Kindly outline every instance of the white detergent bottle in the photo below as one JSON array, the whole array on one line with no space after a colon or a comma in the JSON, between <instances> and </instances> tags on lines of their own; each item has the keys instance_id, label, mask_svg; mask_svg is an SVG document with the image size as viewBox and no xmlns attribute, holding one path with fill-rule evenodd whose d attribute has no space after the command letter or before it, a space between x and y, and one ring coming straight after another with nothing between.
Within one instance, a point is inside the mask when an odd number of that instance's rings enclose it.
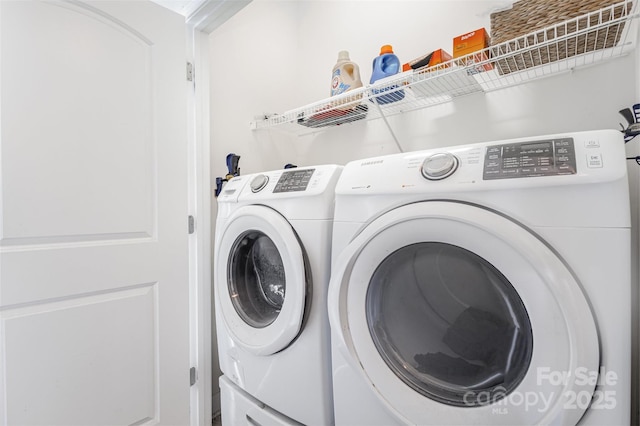
<instances>
[{"instance_id":1,"label":"white detergent bottle","mask_svg":"<svg viewBox=\"0 0 640 426\"><path fill-rule=\"evenodd\" d=\"M348 51L340 51L338 55L338 60L333 69L331 85L331 97L363 86L360 76L360 73L358 65L350 60L349 53Z\"/></svg>"}]
</instances>

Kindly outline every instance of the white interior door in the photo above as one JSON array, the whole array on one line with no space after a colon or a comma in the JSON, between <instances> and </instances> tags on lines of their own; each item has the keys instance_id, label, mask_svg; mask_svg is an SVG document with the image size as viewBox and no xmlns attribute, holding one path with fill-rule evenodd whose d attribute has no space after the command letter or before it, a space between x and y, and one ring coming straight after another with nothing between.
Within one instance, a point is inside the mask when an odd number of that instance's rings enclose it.
<instances>
[{"instance_id":1,"label":"white interior door","mask_svg":"<svg viewBox=\"0 0 640 426\"><path fill-rule=\"evenodd\" d=\"M147 1L1 1L0 6L0 130L0 424L128 424L148 422L172 424L189 424L189 387L186 100L184 18Z\"/></svg>"}]
</instances>

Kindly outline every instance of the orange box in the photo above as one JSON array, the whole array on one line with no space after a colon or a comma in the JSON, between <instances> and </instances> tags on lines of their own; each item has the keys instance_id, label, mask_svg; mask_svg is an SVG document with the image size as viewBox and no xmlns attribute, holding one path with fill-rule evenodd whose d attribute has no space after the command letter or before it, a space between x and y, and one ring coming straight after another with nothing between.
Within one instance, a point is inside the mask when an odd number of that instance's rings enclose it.
<instances>
[{"instance_id":1,"label":"orange box","mask_svg":"<svg viewBox=\"0 0 640 426\"><path fill-rule=\"evenodd\" d=\"M407 63L403 64L403 71L416 70L423 68L427 68L449 61L453 59L451 55L442 49L439 49L431 53L415 59Z\"/></svg>"},{"instance_id":2,"label":"orange box","mask_svg":"<svg viewBox=\"0 0 640 426\"><path fill-rule=\"evenodd\" d=\"M477 30L458 36L453 39L453 57L457 58L489 47L490 39L489 35L485 29L482 28Z\"/></svg>"},{"instance_id":3,"label":"orange box","mask_svg":"<svg viewBox=\"0 0 640 426\"><path fill-rule=\"evenodd\" d=\"M484 27L479 29L453 38L453 58L457 58L488 48L490 44L490 36ZM486 55L484 54L479 54L467 59L464 64L459 64L465 66L477 62L483 61L488 59ZM492 69L492 65L488 63L477 69L478 72L485 70L487 71Z\"/></svg>"}]
</instances>

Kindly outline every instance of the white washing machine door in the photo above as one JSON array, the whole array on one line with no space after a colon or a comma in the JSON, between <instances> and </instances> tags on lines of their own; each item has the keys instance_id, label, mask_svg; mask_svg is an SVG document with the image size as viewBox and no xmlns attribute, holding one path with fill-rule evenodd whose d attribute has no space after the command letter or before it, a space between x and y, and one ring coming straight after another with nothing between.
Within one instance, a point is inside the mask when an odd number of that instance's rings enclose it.
<instances>
[{"instance_id":1,"label":"white washing machine door","mask_svg":"<svg viewBox=\"0 0 640 426\"><path fill-rule=\"evenodd\" d=\"M227 330L236 343L251 353L258 355L270 355L284 349L294 340L301 330L304 315L307 286L304 257L301 244L289 222L277 212L265 206L246 206L240 208L231 216L222 232L216 256L215 292Z\"/></svg>"},{"instance_id":2,"label":"white washing machine door","mask_svg":"<svg viewBox=\"0 0 640 426\"><path fill-rule=\"evenodd\" d=\"M402 206L384 214L365 227L338 257L339 261L333 270L329 292L329 316L336 343L353 367L359 371L381 401L401 422L415 424L576 424L589 406L594 393L600 358L599 343L593 315L579 285L567 267L551 249L524 227L494 212L475 206L455 202L433 201Z\"/></svg>"}]
</instances>

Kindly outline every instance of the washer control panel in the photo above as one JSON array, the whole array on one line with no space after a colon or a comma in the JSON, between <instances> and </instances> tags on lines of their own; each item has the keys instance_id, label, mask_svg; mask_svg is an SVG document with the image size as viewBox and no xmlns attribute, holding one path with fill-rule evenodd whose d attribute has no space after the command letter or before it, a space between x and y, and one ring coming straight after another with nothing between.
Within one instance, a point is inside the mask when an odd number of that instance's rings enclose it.
<instances>
[{"instance_id":1,"label":"washer control panel","mask_svg":"<svg viewBox=\"0 0 640 426\"><path fill-rule=\"evenodd\" d=\"M305 191L307 188L315 170L314 168L310 169L303 169L299 170L295 169L283 172L277 182L273 192L275 193L292 192Z\"/></svg>"},{"instance_id":2,"label":"washer control panel","mask_svg":"<svg viewBox=\"0 0 640 426\"><path fill-rule=\"evenodd\" d=\"M280 169L247 175L243 177L246 183L241 189L238 201L248 201L286 199L298 197L313 197L329 191L333 192L336 182L344 167L337 165L316 165L297 168Z\"/></svg>"},{"instance_id":3,"label":"washer control panel","mask_svg":"<svg viewBox=\"0 0 640 426\"><path fill-rule=\"evenodd\" d=\"M535 140L531 141L487 146L484 160L483 175L484 180L519 178L528 177L567 175L576 174L576 157L574 139L570 137L564 137L555 139Z\"/></svg>"}]
</instances>

